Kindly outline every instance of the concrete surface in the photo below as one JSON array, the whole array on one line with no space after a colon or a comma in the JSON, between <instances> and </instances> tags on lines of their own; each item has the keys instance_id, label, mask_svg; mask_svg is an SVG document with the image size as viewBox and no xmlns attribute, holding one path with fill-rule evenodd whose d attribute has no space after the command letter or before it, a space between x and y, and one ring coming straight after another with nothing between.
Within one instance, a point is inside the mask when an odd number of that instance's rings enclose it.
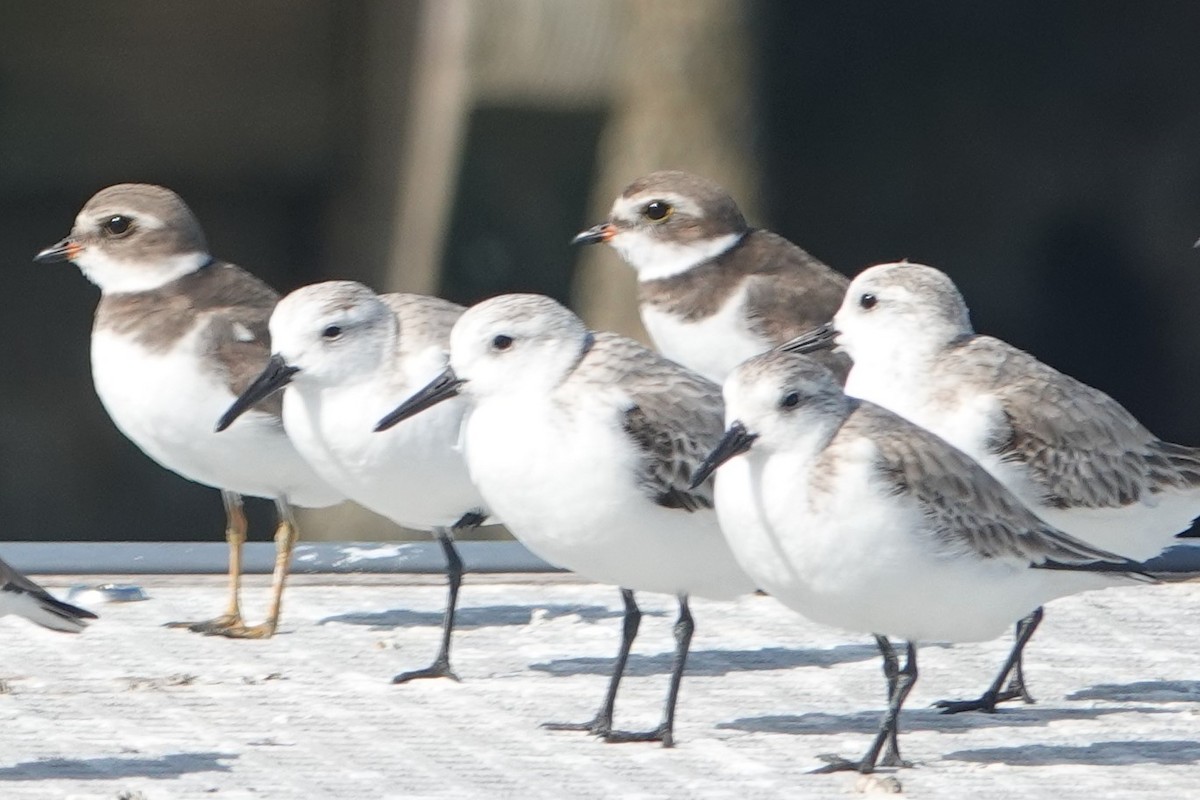
<instances>
[{"instance_id":1,"label":"concrete surface","mask_svg":"<svg viewBox=\"0 0 1200 800\"><path fill-rule=\"evenodd\" d=\"M13 618L0 620L4 644L0 659L0 797L127 800L313 798L823 798L896 788L885 780L862 784L854 775L809 776L821 752L860 756L875 728L884 697L878 659L867 639L810 624L766 597L750 596L729 604L694 601L697 635L682 692L674 750L650 744L607 745L582 734L539 730L542 720L586 720L598 706L618 637L620 599L614 589L556 576L469 576L464 588L454 663L463 680L389 685L394 672L425 665L434 652L444 588L433 577L300 576L289 589L281 634L269 641L233 641L159 627L167 621L213 615L223 603L222 581L210 576L138 576L151 601L100 607L102 619L78 638L45 631ZM936 698L974 696L990 678L1008 643L921 649L921 677L902 718L902 750L917 767L890 774L911 798L1194 798L1200 776L1200 586L1124 587L1053 604L1027 658L1030 685L1040 702L990 715L943 716L928 707ZM649 727L657 721L666 684L673 610L670 598L645 595L643 628L617 708L619 728ZM253 577L247 586L251 621L262 611L265 582ZM58 575L45 581L60 592L75 581Z\"/></svg>"}]
</instances>

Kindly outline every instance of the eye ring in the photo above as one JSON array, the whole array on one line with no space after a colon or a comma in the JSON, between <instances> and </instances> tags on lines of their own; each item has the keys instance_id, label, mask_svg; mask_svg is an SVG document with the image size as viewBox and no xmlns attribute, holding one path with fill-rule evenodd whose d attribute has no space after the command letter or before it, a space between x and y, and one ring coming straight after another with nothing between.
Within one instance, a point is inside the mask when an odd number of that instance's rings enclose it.
<instances>
[{"instance_id":1,"label":"eye ring","mask_svg":"<svg viewBox=\"0 0 1200 800\"><path fill-rule=\"evenodd\" d=\"M102 235L111 238L119 238L127 235L133 230L134 224L133 218L123 215L117 214L110 217L100 224Z\"/></svg>"},{"instance_id":2,"label":"eye ring","mask_svg":"<svg viewBox=\"0 0 1200 800\"><path fill-rule=\"evenodd\" d=\"M789 410L798 407L800 403L800 398L798 392L791 392L782 399L780 403L780 407Z\"/></svg>"},{"instance_id":3,"label":"eye ring","mask_svg":"<svg viewBox=\"0 0 1200 800\"><path fill-rule=\"evenodd\" d=\"M513 338L503 334L499 334L494 337L492 341L492 348L497 351L503 352L509 350L512 346L514 342Z\"/></svg>"},{"instance_id":4,"label":"eye ring","mask_svg":"<svg viewBox=\"0 0 1200 800\"><path fill-rule=\"evenodd\" d=\"M653 222L663 222L673 214L674 209L672 205L664 200L652 200L643 207L641 211L642 216Z\"/></svg>"},{"instance_id":5,"label":"eye ring","mask_svg":"<svg viewBox=\"0 0 1200 800\"><path fill-rule=\"evenodd\" d=\"M865 310L870 310L877 306L878 302L877 296L872 293L863 293L860 297L858 302L861 308Z\"/></svg>"},{"instance_id":6,"label":"eye ring","mask_svg":"<svg viewBox=\"0 0 1200 800\"><path fill-rule=\"evenodd\" d=\"M339 326L335 325L330 325L324 328L321 335L327 340L335 340L341 337L343 333L343 329Z\"/></svg>"}]
</instances>

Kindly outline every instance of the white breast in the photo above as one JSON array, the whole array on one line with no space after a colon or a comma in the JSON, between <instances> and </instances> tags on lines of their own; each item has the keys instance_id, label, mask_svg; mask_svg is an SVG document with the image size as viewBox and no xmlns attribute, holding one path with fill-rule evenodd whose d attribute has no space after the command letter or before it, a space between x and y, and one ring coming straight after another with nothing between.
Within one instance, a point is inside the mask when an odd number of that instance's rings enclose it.
<instances>
[{"instance_id":1,"label":"white breast","mask_svg":"<svg viewBox=\"0 0 1200 800\"><path fill-rule=\"evenodd\" d=\"M769 349L773 345L749 330L744 315L745 288L733 293L716 313L706 318L688 321L677 315L662 311L646 304L640 307L641 318L657 349L666 357L717 383L722 383L732 370L742 362Z\"/></svg>"},{"instance_id":2,"label":"white breast","mask_svg":"<svg viewBox=\"0 0 1200 800\"><path fill-rule=\"evenodd\" d=\"M235 399L219 374L201 360L198 331L189 334L164 353L151 352L130 338L104 330L93 333L91 354L94 383L100 400L118 428L156 462L190 480L242 494L263 497L284 497L302 506L326 506L342 500L338 493L321 480L293 448L276 417L252 410L223 433L214 433L215 422Z\"/></svg>"},{"instance_id":3,"label":"white breast","mask_svg":"<svg viewBox=\"0 0 1200 800\"><path fill-rule=\"evenodd\" d=\"M737 565L720 532L713 512L667 509L653 503L638 486L633 447L617 425L615 412L593 406L566 411L542 397L484 398L469 415L465 433L468 463L472 476L493 511L501 517L519 540L545 560L595 580L632 589L726 599L751 590L754 586Z\"/></svg>"},{"instance_id":4,"label":"white breast","mask_svg":"<svg viewBox=\"0 0 1200 800\"><path fill-rule=\"evenodd\" d=\"M353 500L405 527L424 530L453 524L467 512L484 510L484 501L470 480L463 455L456 446L465 402L459 399L447 401L383 432L374 433L374 425L405 396L374 381L322 389L295 384L287 389L284 400L284 421L288 434L298 449L323 478Z\"/></svg>"}]
</instances>

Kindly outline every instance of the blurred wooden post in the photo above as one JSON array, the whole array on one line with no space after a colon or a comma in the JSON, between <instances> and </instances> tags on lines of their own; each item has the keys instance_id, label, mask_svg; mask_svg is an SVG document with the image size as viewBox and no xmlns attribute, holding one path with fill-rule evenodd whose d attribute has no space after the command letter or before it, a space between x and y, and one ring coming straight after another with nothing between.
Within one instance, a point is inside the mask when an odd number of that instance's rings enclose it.
<instances>
[{"instance_id":1,"label":"blurred wooden post","mask_svg":"<svg viewBox=\"0 0 1200 800\"><path fill-rule=\"evenodd\" d=\"M378 289L435 294L470 114L480 105L610 109L611 117L598 158L592 204L595 221L603 217L617 192L632 178L654 169L679 168L713 177L733 192L751 218L755 217L757 176L750 150L753 109L748 55L747 7L733 0L421 0L407 97L387 97L387 77L373 77L368 102L405 104L404 128L399 148L391 147L377 116L393 113L383 106L376 113L371 179L388 222L372 230L388 237ZM575 284L575 307L592 326L642 337L632 271L605 248L587 248ZM328 530L338 538L381 538L381 521L364 511L348 506L318 514L322 521L308 530ZM366 57L375 70L395 63L395 38L380 34ZM383 25L397 16L386 2L372 8L371 17ZM564 270L572 254L563 254Z\"/></svg>"},{"instance_id":2,"label":"blurred wooden post","mask_svg":"<svg viewBox=\"0 0 1200 800\"><path fill-rule=\"evenodd\" d=\"M384 272L383 290L433 294L437 291L442 247L456 183L461 147L472 94L468 51L474 3L469 0L424 0L419 11L415 59L415 75L408 101L408 128L400 162L393 166L397 200Z\"/></svg>"}]
</instances>

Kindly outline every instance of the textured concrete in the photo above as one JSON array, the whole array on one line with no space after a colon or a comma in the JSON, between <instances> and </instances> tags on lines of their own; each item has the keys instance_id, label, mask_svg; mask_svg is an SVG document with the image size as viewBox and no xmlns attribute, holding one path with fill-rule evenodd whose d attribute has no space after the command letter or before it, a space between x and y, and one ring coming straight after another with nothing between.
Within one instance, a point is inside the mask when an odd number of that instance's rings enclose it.
<instances>
[{"instance_id":1,"label":"textured concrete","mask_svg":"<svg viewBox=\"0 0 1200 800\"><path fill-rule=\"evenodd\" d=\"M822 752L859 756L875 728L884 695L878 661L866 639L809 624L763 596L728 604L694 602L697 631L681 699L675 750L648 744L605 745L583 734L539 730L541 720L586 720L599 702L618 636L619 598L613 589L554 576L467 576L454 661L462 680L389 685L394 672L425 665L435 649L443 588L430 577L300 577L289 590L281 634L269 641L230 641L159 627L164 621L212 615L224 601L221 580L209 577L137 577L153 598L148 602L100 607L101 620L78 638L47 632L12 618L0 621L4 642L0 666L7 690L0 697L0 798L164 798L707 798L844 797L857 789L884 790L892 775L910 797L967 798L1190 797L1200 776L1200 586L1136 587L1069 599L1053 605L1028 657L1030 683L1040 702L990 715L941 716L927 706L937 698L974 695L991 676L1008 643L922 649L921 676L902 720L904 754L918 765L865 785L852 775L808 776ZM656 722L665 688L673 609L669 598L646 596L643 629L618 706L619 727L647 728ZM251 621L266 598L262 579L250 580ZM46 582L60 590L73 581L56 576Z\"/></svg>"}]
</instances>

